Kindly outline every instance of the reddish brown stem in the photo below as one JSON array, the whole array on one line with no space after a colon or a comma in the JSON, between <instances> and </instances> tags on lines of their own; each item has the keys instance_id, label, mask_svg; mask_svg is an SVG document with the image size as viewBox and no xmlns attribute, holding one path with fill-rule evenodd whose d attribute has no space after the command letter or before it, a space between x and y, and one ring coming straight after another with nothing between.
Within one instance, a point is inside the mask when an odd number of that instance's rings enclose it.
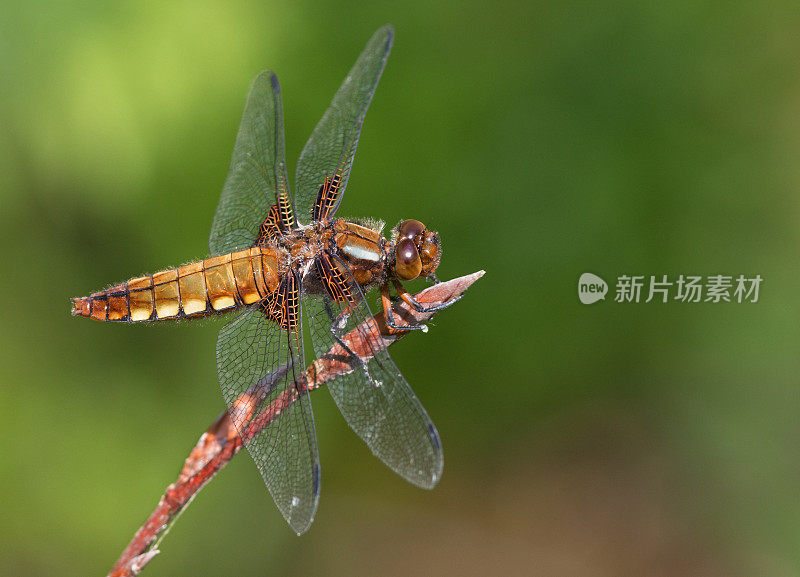
<instances>
[{"instance_id":1,"label":"reddish brown stem","mask_svg":"<svg viewBox=\"0 0 800 577\"><path fill-rule=\"evenodd\" d=\"M152 514L137 532L110 572L109 577L128 577L138 575L147 563L159 553L158 546L174 522L195 496L242 448L243 442L227 411L221 414L202 435L186 460L177 480L167 488ZM372 355L372 351L386 348L410 332L388 332L382 313L363 323L364 332L356 328L344 336L343 340L351 350L367 361ZM337 377L353 370L352 365L342 360L349 356L339 344L335 344L326 355L322 355L307 368L306 374L308 390L314 389ZM423 305L436 305L453 301L483 275L483 270L475 273L431 286L416 295L416 300ZM247 430L243 432L246 441L253 437L297 397L291 389L285 392L273 401L251 420ZM277 368L240 396L232 410L252 413L259 392L284 375L287 367ZM401 300L392 307L395 315L409 325L420 325L432 317L434 313L417 311Z\"/></svg>"}]
</instances>

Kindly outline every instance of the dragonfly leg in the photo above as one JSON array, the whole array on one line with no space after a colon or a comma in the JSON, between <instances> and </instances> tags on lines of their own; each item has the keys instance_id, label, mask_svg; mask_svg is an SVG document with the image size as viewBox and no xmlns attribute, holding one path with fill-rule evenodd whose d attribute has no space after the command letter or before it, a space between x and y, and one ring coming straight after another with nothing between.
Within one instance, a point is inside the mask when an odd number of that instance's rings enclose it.
<instances>
[{"instance_id":1,"label":"dragonfly leg","mask_svg":"<svg viewBox=\"0 0 800 577\"><path fill-rule=\"evenodd\" d=\"M395 334L399 332L411 330L422 330L423 332L427 332L427 326L423 324L419 325L400 325L396 324L392 308L392 306L388 283L381 286L381 297L384 317L388 330L389 334Z\"/></svg>"},{"instance_id":2,"label":"dragonfly leg","mask_svg":"<svg viewBox=\"0 0 800 577\"><path fill-rule=\"evenodd\" d=\"M350 303L337 317L333 312L327 300L324 303L325 309L331 321L330 332L334 339L345 351L350 357L352 361L359 366L373 386L380 386L371 376L368 371L366 364L361 357L350 348L341 337L341 333L343 333L346 326L346 322L354 307Z\"/></svg>"},{"instance_id":3,"label":"dragonfly leg","mask_svg":"<svg viewBox=\"0 0 800 577\"><path fill-rule=\"evenodd\" d=\"M397 279L392 279L392 281L398 294L408 305L412 307L418 312L434 312L448 307L461 298L460 296L447 302L427 307L418 302L402 285Z\"/></svg>"}]
</instances>

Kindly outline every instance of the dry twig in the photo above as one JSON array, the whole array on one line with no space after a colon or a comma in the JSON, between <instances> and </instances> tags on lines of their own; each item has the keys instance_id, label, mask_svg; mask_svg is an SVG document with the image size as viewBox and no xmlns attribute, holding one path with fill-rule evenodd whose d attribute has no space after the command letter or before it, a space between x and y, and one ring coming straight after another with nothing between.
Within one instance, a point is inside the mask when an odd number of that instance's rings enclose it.
<instances>
[{"instance_id":1,"label":"dry twig","mask_svg":"<svg viewBox=\"0 0 800 577\"><path fill-rule=\"evenodd\" d=\"M221 414L200 438L186 460L177 480L167 488L152 514L137 532L110 572L108 577L128 577L138 575L147 563L159 553L158 546L177 518L197 494L242 448L243 441L226 411ZM366 330L362 333L356 327L342 339L354 352L366 360L371 357L371 351L387 348L409 332L388 333L381 313L363 323ZM306 370L307 389L314 389L335 378L352 370L352 366L343 360L348 354L336 343L328 353L315 360ZM485 273L480 271L475 273L430 286L415 296L419 302L428 305L452 302ZM243 434L247 441L255 435L297 397L288 390L273 401L256 416ZM252 413L261 389L268 387L285 373L288 367L282 366L266 376L238 398L234 410ZM405 323L412 325L424 324L434 313L419 313L400 300L392 309ZM362 334L367 334L372 343L366 342Z\"/></svg>"}]
</instances>

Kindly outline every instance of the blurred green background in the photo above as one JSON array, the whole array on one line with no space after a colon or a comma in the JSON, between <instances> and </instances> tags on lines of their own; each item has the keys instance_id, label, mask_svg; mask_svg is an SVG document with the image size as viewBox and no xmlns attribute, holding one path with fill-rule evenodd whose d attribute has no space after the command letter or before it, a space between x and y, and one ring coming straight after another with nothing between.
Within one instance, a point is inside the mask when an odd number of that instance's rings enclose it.
<instances>
[{"instance_id":1,"label":"blurred green background","mask_svg":"<svg viewBox=\"0 0 800 577\"><path fill-rule=\"evenodd\" d=\"M313 395L323 472L321 506L309 534L295 538L274 506L250 458L241 454L204 490L177 523L144 575L391 575L695 576L800 575L800 455L798 248L800 244L800 9L796 2L370 2L2 2L0 22L0 292L0 434L5 439L0 470L0 562L9 575L104 575L155 504L197 438L223 408L213 351L221 320L130 327L70 318L68 299L138 275L206 256L209 230L250 80L265 67L277 71L283 90L289 167L372 31L388 21L396 27L395 47L367 118L341 216L419 219L440 231L445 245L440 278L487 270L462 302L438 316L430 334L414 334L393 348L393 356L439 428L446 452L444 477L434 492L419 491L391 473L352 434L323 390ZM585 270L612 281L621 274L759 274L765 279L758 304L579 304L575 284Z\"/></svg>"}]
</instances>

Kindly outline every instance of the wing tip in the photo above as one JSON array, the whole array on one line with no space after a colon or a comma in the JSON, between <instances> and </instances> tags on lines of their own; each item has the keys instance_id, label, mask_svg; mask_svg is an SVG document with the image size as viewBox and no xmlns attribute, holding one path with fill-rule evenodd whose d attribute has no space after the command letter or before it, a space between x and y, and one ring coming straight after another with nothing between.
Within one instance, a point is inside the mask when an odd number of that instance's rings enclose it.
<instances>
[{"instance_id":1,"label":"wing tip","mask_svg":"<svg viewBox=\"0 0 800 577\"><path fill-rule=\"evenodd\" d=\"M270 71L266 71L269 75L271 86L274 93L280 94L280 85L277 76L274 72Z\"/></svg>"},{"instance_id":2,"label":"wing tip","mask_svg":"<svg viewBox=\"0 0 800 577\"><path fill-rule=\"evenodd\" d=\"M377 37L384 34L386 35L385 46L385 51L388 53L393 43L394 33L394 26L390 23L388 23L383 26L377 30L374 36Z\"/></svg>"},{"instance_id":3,"label":"wing tip","mask_svg":"<svg viewBox=\"0 0 800 577\"><path fill-rule=\"evenodd\" d=\"M394 28L392 24L390 23L386 23L377 31L382 32L388 33L387 34L390 40L391 39L392 39L394 35Z\"/></svg>"},{"instance_id":4,"label":"wing tip","mask_svg":"<svg viewBox=\"0 0 800 577\"><path fill-rule=\"evenodd\" d=\"M293 524L289 521L290 526L293 532L299 537L306 533L310 527L311 523L310 522L301 526L297 526Z\"/></svg>"},{"instance_id":5,"label":"wing tip","mask_svg":"<svg viewBox=\"0 0 800 577\"><path fill-rule=\"evenodd\" d=\"M291 529L297 536L301 536L309 530L314 520L317 506L317 502L315 502L313 511L309 517L303 516L299 518L295 518L290 514L284 516Z\"/></svg>"},{"instance_id":6,"label":"wing tip","mask_svg":"<svg viewBox=\"0 0 800 577\"><path fill-rule=\"evenodd\" d=\"M282 514L292 530L298 537L307 532L314 520L318 508L320 493L320 466L316 462L312 467L312 489L310 514L301 510L301 514L296 517L293 515L294 509L300 505L301 501L295 502L295 499L302 499L294 496L291 504L287 512L281 509Z\"/></svg>"},{"instance_id":7,"label":"wing tip","mask_svg":"<svg viewBox=\"0 0 800 577\"><path fill-rule=\"evenodd\" d=\"M435 470L428 472L428 476L405 477L409 482L418 487L427 490L433 490L442 478L443 468L443 459L440 458L436 464Z\"/></svg>"},{"instance_id":8,"label":"wing tip","mask_svg":"<svg viewBox=\"0 0 800 577\"><path fill-rule=\"evenodd\" d=\"M267 84L267 79L269 80L268 84L272 91L280 95L280 85L277 76L274 71L267 69L259 72L253 80L251 89L262 83Z\"/></svg>"}]
</instances>

